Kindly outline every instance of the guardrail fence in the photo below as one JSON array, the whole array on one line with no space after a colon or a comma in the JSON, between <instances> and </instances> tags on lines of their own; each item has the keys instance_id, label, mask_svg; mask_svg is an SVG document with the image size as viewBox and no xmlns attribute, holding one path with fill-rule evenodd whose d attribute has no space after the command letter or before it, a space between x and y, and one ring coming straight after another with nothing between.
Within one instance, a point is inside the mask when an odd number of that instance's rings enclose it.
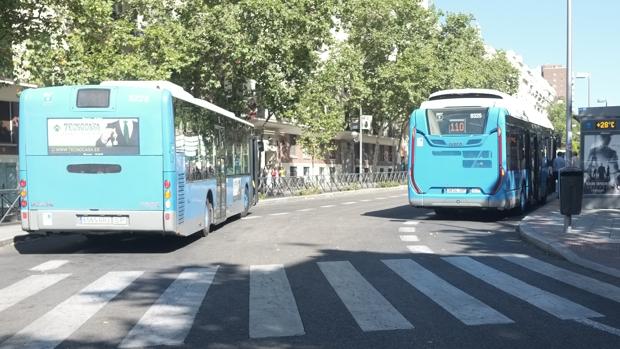
<instances>
[{"instance_id":1,"label":"guardrail fence","mask_svg":"<svg viewBox=\"0 0 620 349\"><path fill-rule=\"evenodd\" d=\"M365 188L376 188L402 185L406 184L407 176L407 171L402 171L398 172L363 173L361 174L355 173L332 175L304 176L290 177L260 177L258 183L258 190L259 194L265 197L274 197L304 195L331 192L353 190Z\"/></svg>"},{"instance_id":2,"label":"guardrail fence","mask_svg":"<svg viewBox=\"0 0 620 349\"><path fill-rule=\"evenodd\" d=\"M19 189L0 189L0 223L12 221L19 220L20 216L19 213Z\"/></svg>"}]
</instances>

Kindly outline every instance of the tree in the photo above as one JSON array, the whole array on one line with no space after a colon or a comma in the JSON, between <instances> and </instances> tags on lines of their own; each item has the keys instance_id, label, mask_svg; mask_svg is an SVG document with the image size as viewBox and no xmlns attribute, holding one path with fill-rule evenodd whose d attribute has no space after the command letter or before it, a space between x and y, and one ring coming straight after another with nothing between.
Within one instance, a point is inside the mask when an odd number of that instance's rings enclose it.
<instances>
[{"instance_id":1,"label":"tree","mask_svg":"<svg viewBox=\"0 0 620 349\"><path fill-rule=\"evenodd\" d=\"M48 0L44 1L32 0L3 0L0 9L0 77L11 78L15 78L14 64L13 61L15 56L18 52L13 51L18 45L26 40L44 40L48 39L52 33L58 30L60 25L51 11L49 11L50 6L54 6L61 2L61 0Z\"/></svg>"},{"instance_id":2,"label":"tree","mask_svg":"<svg viewBox=\"0 0 620 349\"><path fill-rule=\"evenodd\" d=\"M566 143L566 105L563 100L558 100L548 105L547 110L548 116L554 128L554 132L560 137L562 143L565 147ZM572 123L574 127L573 129L572 146L573 151L579 152L580 146L580 140L578 136L580 132L580 123L576 120L574 118Z\"/></svg>"},{"instance_id":3,"label":"tree","mask_svg":"<svg viewBox=\"0 0 620 349\"><path fill-rule=\"evenodd\" d=\"M338 132L342 131L345 123L345 115L358 110L360 101L368 95L369 91L364 83L362 73L362 58L359 52L348 44L344 43L331 48L329 59L325 61L307 84L297 103L289 116L299 123L304 131L301 136L300 142L306 153L312 156L313 164L316 158L323 157L326 153L334 150L333 139Z\"/></svg>"}]
</instances>

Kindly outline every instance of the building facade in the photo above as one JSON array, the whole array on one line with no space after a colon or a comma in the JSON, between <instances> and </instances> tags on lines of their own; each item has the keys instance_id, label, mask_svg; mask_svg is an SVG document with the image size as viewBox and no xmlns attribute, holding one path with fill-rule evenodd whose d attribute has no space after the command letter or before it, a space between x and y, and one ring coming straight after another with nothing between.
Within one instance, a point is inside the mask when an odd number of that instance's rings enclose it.
<instances>
[{"instance_id":1,"label":"building facade","mask_svg":"<svg viewBox=\"0 0 620 349\"><path fill-rule=\"evenodd\" d=\"M515 97L534 109L534 111L547 116L547 108L557 97L556 89L540 74L540 68L532 69L523 62L523 58L513 51L508 51L506 54L508 60L514 67L518 69L520 73L518 90Z\"/></svg>"},{"instance_id":2,"label":"building facade","mask_svg":"<svg viewBox=\"0 0 620 349\"><path fill-rule=\"evenodd\" d=\"M13 189L17 188L18 145L19 115L19 93L25 88L34 87L33 85L23 84L17 84L10 80L0 80L0 189Z\"/></svg>"},{"instance_id":3,"label":"building facade","mask_svg":"<svg viewBox=\"0 0 620 349\"><path fill-rule=\"evenodd\" d=\"M552 65L543 65L541 68L541 73L543 78L553 87L556 92L556 95L558 99L566 100L566 94L567 72L566 67L561 65L554 64Z\"/></svg>"},{"instance_id":4,"label":"building facade","mask_svg":"<svg viewBox=\"0 0 620 349\"><path fill-rule=\"evenodd\" d=\"M261 157L261 165L262 175L269 176L276 170L278 176L305 176L355 173L359 173L359 143L354 138L351 131L341 131L333 139L333 150L323 158L313 158L305 152L299 141L302 132L302 128L285 120L272 117L268 121L259 113L258 117L248 120L255 125L257 135L263 139L264 145L264 151ZM401 162L398 151L399 138L387 135L373 135L364 130L363 141L363 156L362 167L364 172L390 172L398 170Z\"/></svg>"}]
</instances>

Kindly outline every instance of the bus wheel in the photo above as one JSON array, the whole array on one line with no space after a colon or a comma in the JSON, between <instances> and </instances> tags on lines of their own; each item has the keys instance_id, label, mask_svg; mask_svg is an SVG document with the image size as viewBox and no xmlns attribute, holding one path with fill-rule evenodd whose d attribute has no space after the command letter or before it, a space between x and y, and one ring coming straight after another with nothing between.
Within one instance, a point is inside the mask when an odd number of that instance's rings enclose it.
<instances>
[{"instance_id":1,"label":"bus wheel","mask_svg":"<svg viewBox=\"0 0 620 349\"><path fill-rule=\"evenodd\" d=\"M211 202L207 202L206 212L204 222L204 226L202 230L202 232L203 236L207 236L209 234L210 230L213 220L213 208Z\"/></svg>"},{"instance_id":2,"label":"bus wheel","mask_svg":"<svg viewBox=\"0 0 620 349\"><path fill-rule=\"evenodd\" d=\"M250 206L250 202L249 193L247 186L246 185L244 192L243 202L244 206L243 210L241 214L241 217L246 217L249 211Z\"/></svg>"}]
</instances>

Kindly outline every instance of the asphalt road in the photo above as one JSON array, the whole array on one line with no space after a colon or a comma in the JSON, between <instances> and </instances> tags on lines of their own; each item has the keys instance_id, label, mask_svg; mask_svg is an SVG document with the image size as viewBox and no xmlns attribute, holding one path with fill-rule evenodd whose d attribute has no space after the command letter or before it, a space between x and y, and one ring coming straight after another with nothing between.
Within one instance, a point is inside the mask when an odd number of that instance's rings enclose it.
<instances>
[{"instance_id":1,"label":"asphalt road","mask_svg":"<svg viewBox=\"0 0 620 349\"><path fill-rule=\"evenodd\" d=\"M484 213L441 218L429 210L410 208L403 188L297 200L272 201L253 208L249 217L229 221L204 238L125 238L94 242L79 236L46 237L0 248L0 348L168 347L207 348L620 348L620 280L590 271L548 255L520 240L514 229L522 217Z\"/></svg>"}]
</instances>

